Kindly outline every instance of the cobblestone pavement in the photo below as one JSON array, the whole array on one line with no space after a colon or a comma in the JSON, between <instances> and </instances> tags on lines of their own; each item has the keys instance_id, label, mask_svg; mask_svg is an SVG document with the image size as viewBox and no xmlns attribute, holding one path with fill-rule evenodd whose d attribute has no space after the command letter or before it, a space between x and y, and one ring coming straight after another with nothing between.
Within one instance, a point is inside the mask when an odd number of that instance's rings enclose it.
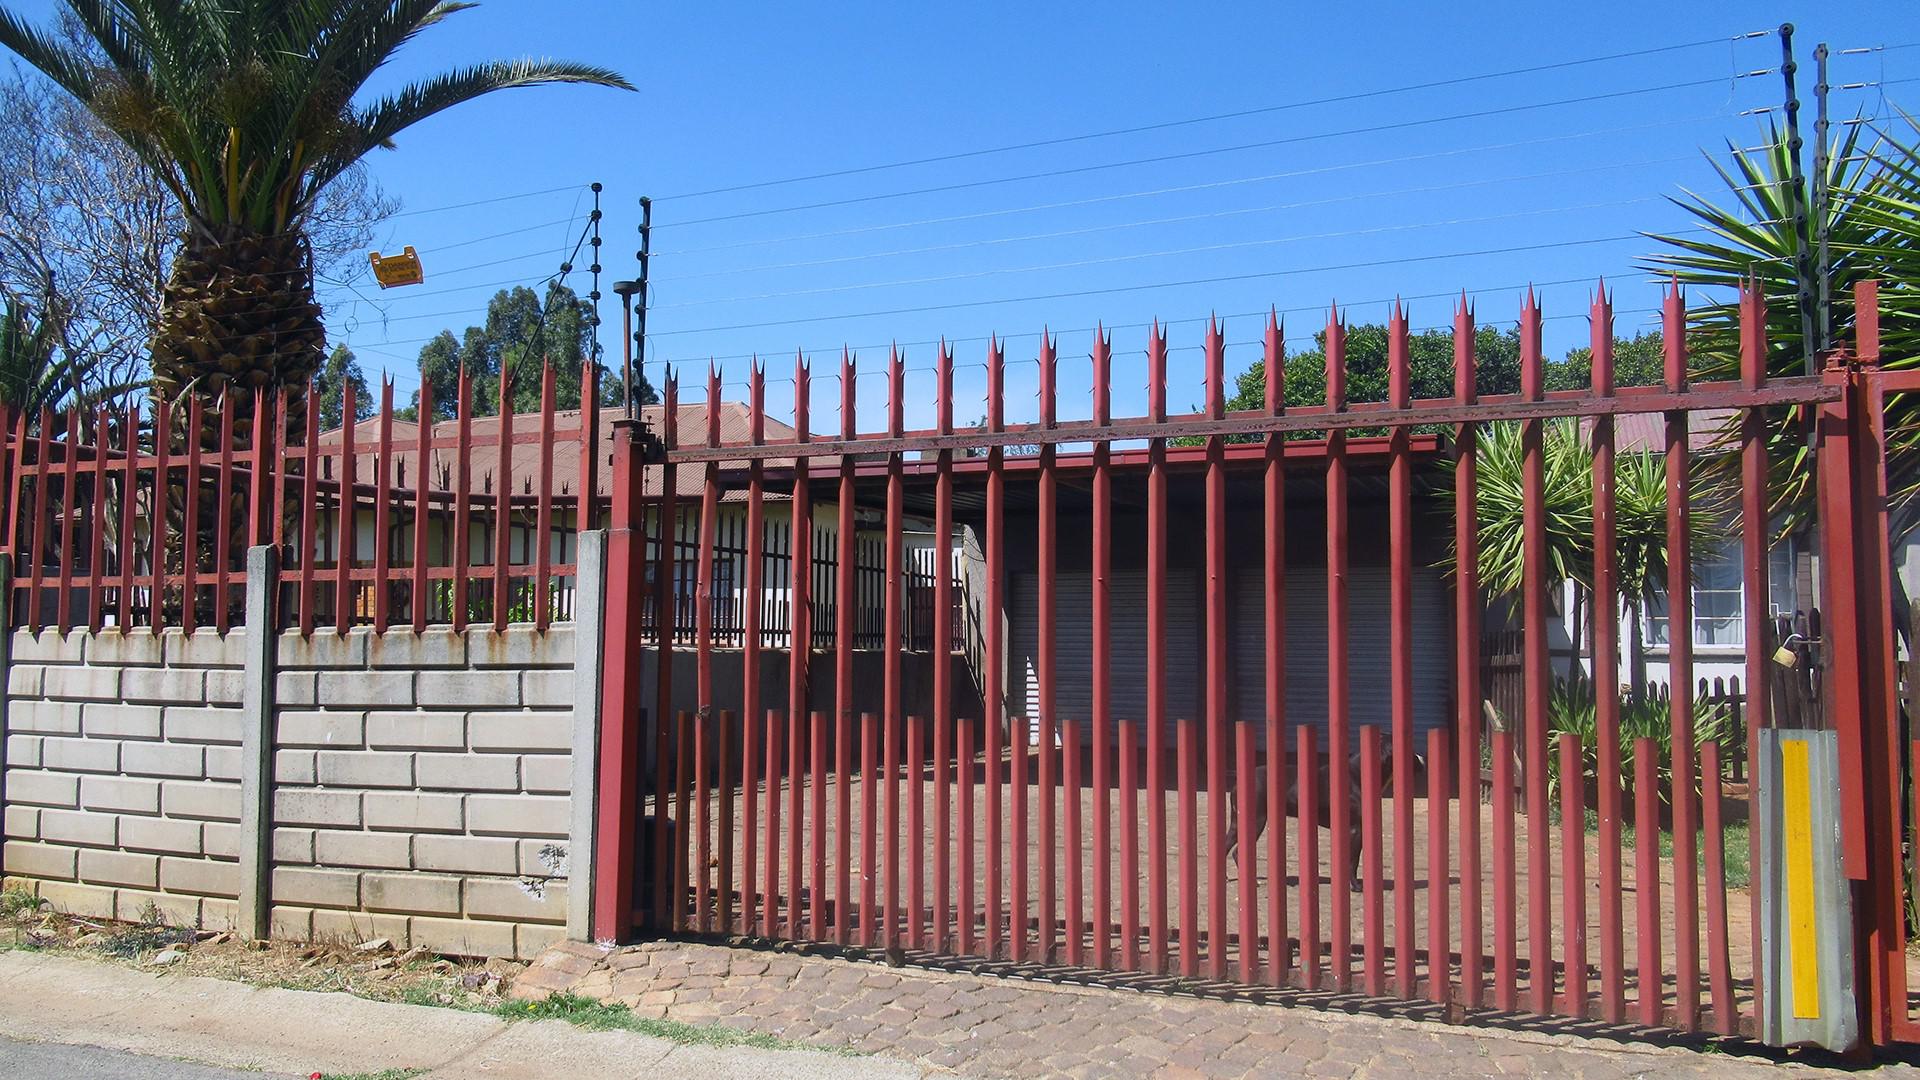
<instances>
[{"instance_id":1,"label":"cobblestone pavement","mask_svg":"<svg viewBox=\"0 0 1920 1080\"><path fill-rule=\"evenodd\" d=\"M1393 1016L1267 1004L911 966L895 967L865 959L662 940L614 950L574 942L555 947L518 978L512 993L529 999L563 991L630 1006L642 1015L698 1023L717 1023L791 1039L915 1061L966 1076L1179 1077L1427 1077L1508 1075L1601 1078L1656 1076L1779 1076L1784 1066L1773 1058L1715 1047L1707 1051L1527 1029L1453 1026ZM1920 1067L1888 1063L1869 1075L1920 1079ZM1785 1064L1786 1072L1816 1077L1830 1070L1798 1061Z\"/></svg>"}]
</instances>

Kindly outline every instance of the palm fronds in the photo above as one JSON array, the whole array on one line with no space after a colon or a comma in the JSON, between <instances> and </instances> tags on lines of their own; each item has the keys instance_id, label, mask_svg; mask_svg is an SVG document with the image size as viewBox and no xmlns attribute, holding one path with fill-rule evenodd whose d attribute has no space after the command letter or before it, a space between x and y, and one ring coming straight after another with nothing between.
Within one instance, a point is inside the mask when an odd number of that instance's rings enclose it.
<instances>
[{"instance_id":1,"label":"palm fronds","mask_svg":"<svg viewBox=\"0 0 1920 1080\"><path fill-rule=\"evenodd\" d=\"M366 107L353 101L368 79L419 33L472 4L419 0L228 0L220 4L183 4L161 0L65 0L107 62L100 64L0 8L0 42L79 99L161 176L180 199L191 224L211 233L226 225L269 234L299 225L329 182L375 147L388 146L401 130L451 106L503 88L577 82L633 89L618 73L587 65L529 59L478 64L410 85Z\"/></svg>"}]
</instances>

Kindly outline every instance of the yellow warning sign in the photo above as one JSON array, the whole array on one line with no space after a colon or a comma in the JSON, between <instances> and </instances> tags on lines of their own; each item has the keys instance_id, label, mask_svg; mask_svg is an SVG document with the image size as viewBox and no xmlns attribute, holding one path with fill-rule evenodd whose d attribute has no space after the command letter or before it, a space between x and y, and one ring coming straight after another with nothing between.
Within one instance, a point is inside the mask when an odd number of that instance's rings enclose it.
<instances>
[{"instance_id":1,"label":"yellow warning sign","mask_svg":"<svg viewBox=\"0 0 1920 1080\"><path fill-rule=\"evenodd\" d=\"M1787 932L1789 947L1792 1015L1798 1019L1820 1019L1820 988L1818 938L1816 930L1812 810L1808 742L1789 739L1780 744L1782 771L1781 780Z\"/></svg>"},{"instance_id":2,"label":"yellow warning sign","mask_svg":"<svg viewBox=\"0 0 1920 1080\"><path fill-rule=\"evenodd\" d=\"M377 252L369 252L369 258L376 280L382 289L398 286L420 284L424 279L423 267L415 249L409 245L399 255L383 256Z\"/></svg>"}]
</instances>

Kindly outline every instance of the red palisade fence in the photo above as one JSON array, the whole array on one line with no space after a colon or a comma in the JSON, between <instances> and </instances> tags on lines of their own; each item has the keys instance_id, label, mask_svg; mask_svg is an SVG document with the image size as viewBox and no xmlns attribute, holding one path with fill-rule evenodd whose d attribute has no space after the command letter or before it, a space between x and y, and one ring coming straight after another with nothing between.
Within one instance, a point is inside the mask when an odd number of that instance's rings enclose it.
<instances>
[{"instance_id":1,"label":"red palisade fence","mask_svg":"<svg viewBox=\"0 0 1920 1080\"><path fill-rule=\"evenodd\" d=\"M1259 409L1227 410L1227 337L1216 320L1200 340L1206 404L1194 415L1168 414L1168 339L1157 323L1146 338L1144 414L1130 419L1114 393L1112 341L1093 334L1091 408L1082 420L1061 416L1058 339L1043 333L1035 357L1038 409L1026 423L1007 418L1005 349L996 338L985 362L986 415L977 428L955 426L954 359L943 344L933 355L929 428L909 430L905 354L888 356L884 427L863 434L855 410L856 358L842 354L837 435L811 433L807 362L797 362L793 424L770 417L757 363L742 421L722 431L719 376L710 374L704 439L666 438L665 460L703 474L692 540L697 686L656 706L720 721L694 724L691 794L662 768L651 829L692 817L692 872L666 864L697 929L1005 961L1355 992L1459 1006L1740 1032L1754 1024L1755 943L1729 940L1727 746L1692 747L1692 677L1684 644L1673 647L1672 756L1650 740L1622 746L1618 697L1599 694L1597 743L1552 726L1551 590L1545 492L1549 428L1572 422L1594 453L1593 582L1615 591L1617 417L1663 416L1672 549L1684 553L1703 412L1745 410L1743 498L1765 500L1765 469L1752 418L1766 407L1826 407L1840 393L1821 376L1688 384L1682 297L1667 295L1668 381L1660 388L1615 389L1612 304L1603 287L1593 300L1591 389L1547 391L1540 305L1528 294L1519 310L1519 392L1482 393L1477 321L1464 296L1454 313L1451 395L1417 398L1409 314L1397 304L1388 318L1384 398L1351 399L1345 319L1328 316L1324 404L1287 406L1284 335L1273 315L1261 345L1266 391ZM1480 441L1500 425L1519 425L1521 466L1518 708L1490 711L1483 700L1482 637L1493 632L1481 572ZM1435 485L1450 488L1457 570L1443 592L1429 585L1440 548L1420 525ZM1592 685L1619 683L1619 618L1601 605L1586 658ZM1700 697L1751 726L1767 720L1735 687ZM1670 562L1673 626L1687 625L1688 559ZM785 709L761 707L762 668L786 675ZM1323 529L1320 542L1290 555L1288 525ZM733 703L746 719L737 769L727 744ZM712 672L736 656L744 677L737 697ZM1740 305L1753 342L1766 312L1752 293ZM740 612L740 634L723 639L715 604ZM1685 831L1706 824L1704 881ZM1672 824L1674 857L1645 841ZM1437 669L1452 676L1443 695L1421 682ZM1764 592L1764 566L1746 570L1748 592Z\"/></svg>"}]
</instances>

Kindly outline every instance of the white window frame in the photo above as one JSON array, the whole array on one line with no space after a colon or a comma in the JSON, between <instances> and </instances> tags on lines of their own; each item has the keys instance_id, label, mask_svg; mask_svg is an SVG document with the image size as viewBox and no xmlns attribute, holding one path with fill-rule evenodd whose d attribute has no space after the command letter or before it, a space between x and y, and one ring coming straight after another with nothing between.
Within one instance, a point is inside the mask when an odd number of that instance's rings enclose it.
<instances>
[{"instance_id":1,"label":"white window frame","mask_svg":"<svg viewBox=\"0 0 1920 1080\"><path fill-rule=\"evenodd\" d=\"M1703 588L1697 571L1690 584L1692 595L1692 647L1696 650L1745 650L1745 625L1744 564L1740 544L1730 541L1703 557L1696 551L1695 569L1710 559L1733 568L1733 587ZM1642 609L1642 634L1649 648L1664 651L1670 647L1665 591L1661 587ZM1732 615L1701 616L1703 596L1728 596L1734 598ZM1731 618L1732 640L1713 640L1702 632L1703 626L1717 625Z\"/></svg>"}]
</instances>

